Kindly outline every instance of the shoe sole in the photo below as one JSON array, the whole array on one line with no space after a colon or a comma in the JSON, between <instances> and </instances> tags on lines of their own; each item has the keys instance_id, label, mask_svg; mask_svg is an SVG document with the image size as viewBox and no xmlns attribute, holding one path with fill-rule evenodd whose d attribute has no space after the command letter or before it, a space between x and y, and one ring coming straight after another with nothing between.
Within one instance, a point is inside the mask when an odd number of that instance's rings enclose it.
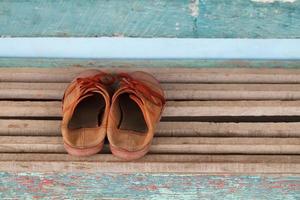
<instances>
[{"instance_id":1,"label":"shoe sole","mask_svg":"<svg viewBox=\"0 0 300 200\"><path fill-rule=\"evenodd\" d=\"M96 154L102 150L103 149L104 141L104 139L102 142L95 146L88 148L81 149L79 148L75 148L71 146L64 142L64 147L66 150L70 155L79 156L90 156Z\"/></svg>"},{"instance_id":2,"label":"shoe sole","mask_svg":"<svg viewBox=\"0 0 300 200\"><path fill-rule=\"evenodd\" d=\"M110 149L113 155L119 158L123 159L127 161L135 160L140 158L144 156L149 151L151 144L152 143L150 143L142 149L138 151L129 151L110 145Z\"/></svg>"}]
</instances>

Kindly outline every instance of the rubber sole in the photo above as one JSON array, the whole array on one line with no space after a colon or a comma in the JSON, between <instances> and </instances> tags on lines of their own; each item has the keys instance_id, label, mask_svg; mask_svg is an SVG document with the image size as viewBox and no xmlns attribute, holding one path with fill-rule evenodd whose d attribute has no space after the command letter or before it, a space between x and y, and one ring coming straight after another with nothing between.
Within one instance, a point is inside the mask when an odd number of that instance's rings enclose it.
<instances>
[{"instance_id":1,"label":"rubber sole","mask_svg":"<svg viewBox=\"0 0 300 200\"><path fill-rule=\"evenodd\" d=\"M101 143L95 146L88 148L81 149L79 148L75 148L71 146L64 142L64 147L66 150L70 155L79 156L83 157L84 156L90 156L96 154L102 150L103 149L104 141L104 139Z\"/></svg>"},{"instance_id":2,"label":"rubber sole","mask_svg":"<svg viewBox=\"0 0 300 200\"><path fill-rule=\"evenodd\" d=\"M113 155L119 158L123 159L127 161L135 160L140 158L144 156L149 151L151 144L152 143L150 143L142 149L138 151L129 151L110 145L110 149Z\"/></svg>"}]
</instances>

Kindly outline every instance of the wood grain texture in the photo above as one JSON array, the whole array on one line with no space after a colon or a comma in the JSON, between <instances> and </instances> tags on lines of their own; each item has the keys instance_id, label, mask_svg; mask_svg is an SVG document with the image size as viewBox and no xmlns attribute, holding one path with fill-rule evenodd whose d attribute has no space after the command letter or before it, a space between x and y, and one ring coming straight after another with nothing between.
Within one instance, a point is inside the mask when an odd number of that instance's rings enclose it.
<instances>
[{"instance_id":1,"label":"wood grain texture","mask_svg":"<svg viewBox=\"0 0 300 200\"><path fill-rule=\"evenodd\" d=\"M163 155L155 155L149 154L137 161L125 162L111 155L100 154L85 158L75 157L64 154L40 154L10 154L0 154L0 170L7 172L25 172L29 170L36 172L86 172L90 173L101 172L137 173L141 172L162 173L179 173L222 174L283 174L293 174L294 176L300 173L299 169L299 156L293 155L293 156L251 155L193 155L189 156L183 155L171 155L167 154Z\"/></svg>"},{"instance_id":2,"label":"wood grain texture","mask_svg":"<svg viewBox=\"0 0 300 200\"><path fill-rule=\"evenodd\" d=\"M168 100L300 100L300 85L296 84L180 84L176 83L170 84L163 83L162 87ZM68 84L69 83L29 83L7 82L2 82L0 85L0 99L45 99L60 100Z\"/></svg>"},{"instance_id":3,"label":"wood grain texture","mask_svg":"<svg viewBox=\"0 0 300 200\"><path fill-rule=\"evenodd\" d=\"M72 1L68 0L58 1L10 1L6 0L0 2L0 11L1 15L0 22L0 35L16 37L22 36L31 37L42 37L47 36L68 37L72 36L77 37L123 36L132 37L179 37L212 38L299 38L300 33L299 23L300 13L298 12L300 4L299 1L272 1L268 3L263 3L263 1L245 0L237 0L233 1L221 0L187 0L167 1L161 0L153 1L141 0L143 1L134 0L129 3L117 0L107 1L104 3L101 1L87 1L83 2L78 0Z\"/></svg>"},{"instance_id":4,"label":"wood grain texture","mask_svg":"<svg viewBox=\"0 0 300 200\"><path fill-rule=\"evenodd\" d=\"M260 83L270 83L274 84L285 83L300 83L300 69L288 69L278 68L274 69L262 68L259 69L253 68L186 68L171 67L159 68L123 67L93 67L89 68L83 67L69 67L52 69L50 68L1 68L0 79L1 82L70 82L76 75L85 70L95 68L100 70L117 72L124 71L128 72L133 71L145 71L154 75L160 82L173 83Z\"/></svg>"},{"instance_id":5,"label":"wood grain texture","mask_svg":"<svg viewBox=\"0 0 300 200\"><path fill-rule=\"evenodd\" d=\"M300 138L222 138L214 138L206 137L202 138L198 137L160 137L158 138L154 138L150 149L150 153L161 154L228 154L300 154ZM63 146L61 137L41 137L43 136L30 137L2 136L0 139L0 152L7 153L64 153L66 152ZM109 152L107 144L103 149L104 154Z\"/></svg>"},{"instance_id":6,"label":"wood grain texture","mask_svg":"<svg viewBox=\"0 0 300 200\"><path fill-rule=\"evenodd\" d=\"M300 123L298 122L278 122L274 123L270 122L251 122L249 123L245 122L233 123L227 122L223 123L205 122L179 122L181 121L167 122L164 121L159 123L154 137L300 137L300 133L298 130ZM2 119L0 122L0 135L3 136L61 136L60 125L60 120L22 120Z\"/></svg>"},{"instance_id":7,"label":"wood grain texture","mask_svg":"<svg viewBox=\"0 0 300 200\"><path fill-rule=\"evenodd\" d=\"M192 117L235 116L300 116L300 101L167 101L165 110L162 115L164 117ZM0 101L0 117L61 117L61 101Z\"/></svg>"},{"instance_id":8,"label":"wood grain texture","mask_svg":"<svg viewBox=\"0 0 300 200\"><path fill-rule=\"evenodd\" d=\"M238 174L289 174L294 176L300 173L299 158L300 153L299 128L300 104L299 97L300 69L276 69L222 68L218 69L208 68L179 68L175 67L157 68L114 67L91 67L114 71L134 71L140 69L153 74L160 80L168 98L166 110L163 114L163 119L158 126L149 154L142 159L132 162L125 162L114 157L110 154L108 144L104 148L102 154L86 158L78 158L67 155L63 147L60 129L61 107L60 97L71 78L87 68L79 66L75 67L51 69L47 68L1 68L0 83L0 171L19 172L30 171L41 172L74 172L87 173L104 172L127 173L140 172L165 173Z\"/></svg>"}]
</instances>

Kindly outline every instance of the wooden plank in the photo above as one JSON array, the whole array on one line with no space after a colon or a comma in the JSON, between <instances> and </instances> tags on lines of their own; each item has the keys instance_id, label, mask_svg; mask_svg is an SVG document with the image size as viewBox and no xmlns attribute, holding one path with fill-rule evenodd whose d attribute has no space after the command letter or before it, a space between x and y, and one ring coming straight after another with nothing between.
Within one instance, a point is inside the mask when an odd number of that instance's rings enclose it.
<instances>
[{"instance_id":1,"label":"wooden plank","mask_svg":"<svg viewBox=\"0 0 300 200\"><path fill-rule=\"evenodd\" d=\"M195 117L200 116L277 116L275 115L284 116L296 116L300 114L300 110L298 105L300 105L300 101L176 101L169 101L163 114L163 116L170 117L191 116Z\"/></svg>"},{"instance_id":2,"label":"wooden plank","mask_svg":"<svg viewBox=\"0 0 300 200\"><path fill-rule=\"evenodd\" d=\"M0 55L3 57L20 57L53 58L67 58L98 59L165 59L231 59L243 59L296 60L300 59L300 51L298 47L300 44L300 40L296 39L271 39L267 40L261 39L231 39L217 38L213 39L201 38L196 39L194 38L130 38L126 37L120 38L110 38L106 37L96 38L66 38L48 37L46 38L25 37L21 38L0 38Z\"/></svg>"},{"instance_id":3,"label":"wooden plank","mask_svg":"<svg viewBox=\"0 0 300 200\"><path fill-rule=\"evenodd\" d=\"M135 199L197 199L204 197L207 199L221 199L225 198L230 199L236 198L241 199L256 199L259 197L266 199L298 199L299 177L297 174L291 175L275 175L248 175L228 174L224 175L220 174L216 175L206 175L194 173L192 174L185 173L181 174L171 173L101 173L79 173L73 172L63 173L34 173L36 172L8 173L0 173L2 182L8 183L1 187L6 190L0 194L3 199L21 199L25 197L28 199L33 199L38 198L43 199L47 199L48 197L62 199L100 199Z\"/></svg>"},{"instance_id":4,"label":"wooden plank","mask_svg":"<svg viewBox=\"0 0 300 200\"><path fill-rule=\"evenodd\" d=\"M300 60L278 60L250 59L252 60L246 59L202 59L91 59L69 58L24 58L0 57L0 68L9 67L15 67L22 68L27 67L50 68L55 69L65 67L73 67L77 66L93 68L106 67L116 67L116 66L124 68L132 67L147 68L153 67L158 68L167 68L171 67L173 68L177 67L186 68L244 68L291 68L291 69L296 68L300 66Z\"/></svg>"},{"instance_id":5,"label":"wooden plank","mask_svg":"<svg viewBox=\"0 0 300 200\"><path fill-rule=\"evenodd\" d=\"M211 116L300 116L300 101L168 101L165 109L163 113L163 117L188 117ZM61 117L61 102L57 101L0 101L0 117Z\"/></svg>"},{"instance_id":6,"label":"wooden plank","mask_svg":"<svg viewBox=\"0 0 300 200\"><path fill-rule=\"evenodd\" d=\"M161 154L227 154L300 154L300 138L222 138L206 137L202 138L198 137L160 137L158 138L154 138L152 145L150 149L150 153ZM0 152L5 153L65 153L65 150L62 144L62 137L40 137L42 136L30 137L2 136L0 139ZM103 151L105 153L109 152L108 147L106 145Z\"/></svg>"},{"instance_id":7,"label":"wooden plank","mask_svg":"<svg viewBox=\"0 0 300 200\"><path fill-rule=\"evenodd\" d=\"M9 120L1 119L0 122L0 135L8 135L13 136L11 135L31 136L29 135L36 136L57 136L61 135L60 127L61 121L59 120Z\"/></svg>"},{"instance_id":8,"label":"wooden plank","mask_svg":"<svg viewBox=\"0 0 300 200\"><path fill-rule=\"evenodd\" d=\"M24 101L20 102L16 101L0 101L0 110L1 108L0 115L2 117L11 117L15 116L28 117L38 116L43 117L41 116L54 117L59 117L61 114L61 103L56 101L51 102L36 102Z\"/></svg>"},{"instance_id":9,"label":"wooden plank","mask_svg":"<svg viewBox=\"0 0 300 200\"><path fill-rule=\"evenodd\" d=\"M94 173L99 172L110 172L133 173L141 172L162 173L175 173L194 173L217 174L264 174L299 174L300 165L299 160L299 156L278 156L242 155L192 155L188 156L184 155L153 155L149 154L138 160L130 162L125 162L116 158L111 155L107 155L101 154L85 158L75 157L64 154L40 154L0 154L0 170L7 172L24 172L28 171L41 172L90 172Z\"/></svg>"},{"instance_id":10,"label":"wooden plank","mask_svg":"<svg viewBox=\"0 0 300 200\"><path fill-rule=\"evenodd\" d=\"M115 36L150 37L155 37L162 34L168 37L175 37L180 35L185 36L192 36L193 22L193 18L190 14L188 1L168 2L164 1L154 2L144 1L146 0L138 1L135 0L129 3L114 0L105 3L97 1L83 2L85 3L63 1L59 2L41 2L29 1L23 3L19 1L3 2L0 4L1 12L6 13L0 22L7 28L0 29L0 36L17 36L42 37L49 36L68 37L72 36L81 37L99 37L104 36L108 37ZM14 29L11 23L17 23L20 30ZM21 18L24 23L18 23ZM44 15L45 12L52 16ZM14 16L9 13L16 13Z\"/></svg>"},{"instance_id":11,"label":"wooden plank","mask_svg":"<svg viewBox=\"0 0 300 200\"><path fill-rule=\"evenodd\" d=\"M271 1L256 0L248 1L240 0L230 1L224 0L200 1L196 0L190 1L186 0L180 1L166 1L160 0L155 2L144 0L135 0L128 3L112 0L104 3L100 1L87 1L82 3L64 0L62 1L51 1L43 2L31 0L26 2L14 0L12 1L3 1L0 5L0 11L2 15L0 22L3 26L0 29L0 36L19 37L43 37L47 36L68 37L72 36L77 37L125 36L132 37L175 37L230 38L299 38L300 32L299 24L300 15L298 11L300 4L298 1L287 1L283 0ZM245 24L247 24L247 29L244 29Z\"/></svg>"},{"instance_id":12,"label":"wooden plank","mask_svg":"<svg viewBox=\"0 0 300 200\"><path fill-rule=\"evenodd\" d=\"M210 155L206 154L198 155L194 154L187 156L184 154L147 154L146 156L132 162L175 162L179 163L183 162L196 163L203 162L220 163L224 162L233 163L237 162L258 163L300 163L300 155ZM92 156L86 157L82 157L72 156L68 154L60 154L50 153L45 156L45 154L38 153L32 154L34 153L0 153L0 161L29 161L27 162L36 161L46 161L50 162L53 161L74 162L78 161L87 162L118 162L116 163L125 162L129 162L123 160L116 157L111 154L97 154Z\"/></svg>"},{"instance_id":13,"label":"wooden plank","mask_svg":"<svg viewBox=\"0 0 300 200\"><path fill-rule=\"evenodd\" d=\"M189 83L277 83L300 83L300 69L266 69L232 68L220 68L216 69L210 68L147 68L135 68L129 67L117 68L105 68L101 67L100 69L106 71L118 72L121 71L145 71L153 74L159 81L164 82ZM1 68L0 79L1 82L70 82L77 74L89 68L77 67L67 68L52 69L42 68Z\"/></svg>"},{"instance_id":14,"label":"wooden plank","mask_svg":"<svg viewBox=\"0 0 300 200\"><path fill-rule=\"evenodd\" d=\"M238 123L224 123L202 122L185 122L175 121L173 122L160 122L157 128L155 135L157 137L300 137L300 133L298 130L300 126L300 122L279 123L281 122L271 123L265 123L261 122L249 123L242 122ZM60 126L61 120L22 120L2 119L0 122L0 135L5 136L61 136Z\"/></svg>"},{"instance_id":15,"label":"wooden plank","mask_svg":"<svg viewBox=\"0 0 300 200\"><path fill-rule=\"evenodd\" d=\"M174 100L245 100L268 100L266 99L275 100L300 100L300 85L296 84L180 84L176 83L170 84L163 83L162 86L165 92L167 99ZM0 99L51 99L60 100L68 83L31 83L9 82L1 82L0 87L1 91L0 95Z\"/></svg>"}]
</instances>

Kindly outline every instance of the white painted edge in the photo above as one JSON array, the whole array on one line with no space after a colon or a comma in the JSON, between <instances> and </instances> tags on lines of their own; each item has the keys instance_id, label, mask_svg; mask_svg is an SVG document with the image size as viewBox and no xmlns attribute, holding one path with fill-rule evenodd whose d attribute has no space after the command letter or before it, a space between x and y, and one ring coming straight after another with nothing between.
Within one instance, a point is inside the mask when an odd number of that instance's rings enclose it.
<instances>
[{"instance_id":1,"label":"white painted edge","mask_svg":"<svg viewBox=\"0 0 300 200\"><path fill-rule=\"evenodd\" d=\"M110 59L290 59L300 59L300 39L192 39L170 38L111 38L107 37L99 38L50 38L0 38L0 57L10 57L69 58L87 58Z\"/></svg>"}]
</instances>

